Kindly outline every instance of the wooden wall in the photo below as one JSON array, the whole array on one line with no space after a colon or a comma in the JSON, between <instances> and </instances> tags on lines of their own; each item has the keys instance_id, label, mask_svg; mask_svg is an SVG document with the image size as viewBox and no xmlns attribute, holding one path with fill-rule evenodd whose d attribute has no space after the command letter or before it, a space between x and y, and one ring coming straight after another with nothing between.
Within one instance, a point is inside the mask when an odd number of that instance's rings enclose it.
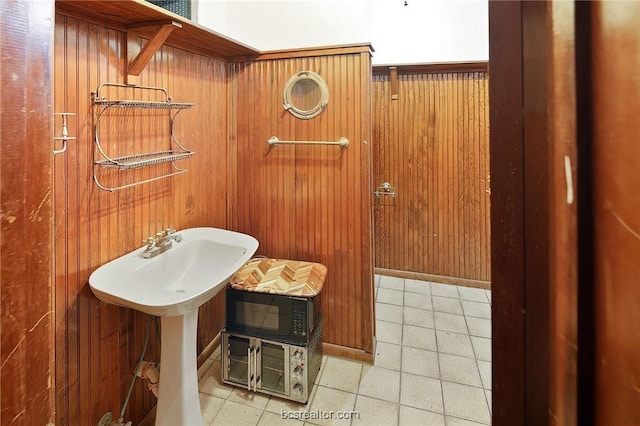
<instances>
[{"instance_id":1,"label":"wooden wall","mask_svg":"<svg viewBox=\"0 0 640 426\"><path fill-rule=\"evenodd\" d=\"M640 150L638 146L638 133L640 129L640 50L640 3L599 2L591 4L591 26L592 118L592 131L593 257L593 336L595 341L593 359L594 376L593 411L596 425L640 424L640 356L640 333L638 327L640 320L640 175Z\"/></svg>"},{"instance_id":2,"label":"wooden wall","mask_svg":"<svg viewBox=\"0 0 640 426\"><path fill-rule=\"evenodd\" d=\"M373 280L370 151L370 123L371 75L370 54L367 48L351 53L329 52L328 56L287 57L265 57L256 62L239 63L234 74L234 85L237 92L237 122L233 127L231 141L236 150L237 187L233 196L237 200L232 219L237 230L253 235L260 241L259 253L271 257L321 262L327 266L328 273L323 292L324 342L372 352L373 348ZM327 83L330 95L328 107L322 114L311 120L299 120L283 109L283 87L291 75L302 70L316 71ZM352 144L344 151L335 146L301 146L283 145L270 148L266 141L274 135L283 140L337 141L341 137L347 137Z\"/></svg>"},{"instance_id":3,"label":"wooden wall","mask_svg":"<svg viewBox=\"0 0 640 426\"><path fill-rule=\"evenodd\" d=\"M53 323L51 273L51 181L53 138L52 119L52 18L53 2L33 2L18 0L0 3L0 50L2 57L0 68L0 162L0 233L1 237L0 288L0 327L2 339L0 354L0 425L43 425L53 420Z\"/></svg>"},{"instance_id":4,"label":"wooden wall","mask_svg":"<svg viewBox=\"0 0 640 426\"><path fill-rule=\"evenodd\" d=\"M374 200L375 218L375 267L380 268L478 281L490 282L490 187L489 164L488 80L486 72L473 72L439 71L399 72L397 88L392 86L389 73L374 75L373 105L374 185L378 186L384 182L390 182L397 190L397 197L384 196ZM397 100L391 99L397 93Z\"/></svg>"},{"instance_id":5,"label":"wooden wall","mask_svg":"<svg viewBox=\"0 0 640 426\"><path fill-rule=\"evenodd\" d=\"M227 227L227 201L225 195L228 180L225 162L227 155L227 64L170 47L161 48L137 80L138 84L165 87L176 102L194 102L196 106L179 114L175 127L176 137L188 148L196 151L196 155L181 164L190 170L186 174L112 193L99 190L92 180L92 162L93 154L91 93L103 82L123 82L127 44L125 32L91 24L73 17L56 14L55 29L55 110L78 113L71 121L70 133L79 139L69 143L69 151L54 158L56 354L56 424L64 425L95 424L109 409L117 418L144 341L146 315L100 303L89 290L88 276L99 266L140 246L143 239L167 227L181 229L198 226ZM130 154L147 151L158 145L150 135L161 137L165 129L155 128L156 118L144 117L148 112L135 112L137 118L121 117L103 121L103 140L108 148ZM200 309L199 352L212 340L222 327L223 300L218 296ZM136 423L155 405L156 399L139 380L131 398L126 418ZM158 361L160 351L153 331L146 359ZM136 178L150 176L157 171L153 167L136 171ZM132 47L139 49L143 41L133 38Z\"/></svg>"}]
</instances>

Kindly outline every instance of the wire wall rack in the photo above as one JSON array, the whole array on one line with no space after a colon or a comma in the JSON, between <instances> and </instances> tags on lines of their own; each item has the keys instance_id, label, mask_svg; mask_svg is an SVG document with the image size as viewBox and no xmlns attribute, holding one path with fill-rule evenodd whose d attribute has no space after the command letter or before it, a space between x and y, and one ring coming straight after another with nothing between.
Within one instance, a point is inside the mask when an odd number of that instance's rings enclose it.
<instances>
[{"instance_id":1,"label":"wire wall rack","mask_svg":"<svg viewBox=\"0 0 640 426\"><path fill-rule=\"evenodd\" d=\"M94 151L93 172L94 181L100 189L112 192L184 173L188 170L176 166L175 161L186 159L192 156L196 153L186 148L176 140L174 132L174 123L177 115L183 110L192 108L195 104L173 102L164 88L115 83L102 83L96 91L91 93L94 116L94 125L93 130L95 147ZM169 141L167 149L156 151L114 156L109 154L101 143L100 137L102 133L101 125L112 110L123 109L168 110L169 130L167 137ZM129 170L162 164L163 163L170 163L172 167L170 172L160 174L156 176L116 185L102 184L100 178L100 168L123 170ZM101 91L107 91L114 88L121 91L143 94L147 93L145 97L155 97L155 100L132 99L111 99L101 95ZM107 132L112 129L107 127Z\"/></svg>"}]
</instances>

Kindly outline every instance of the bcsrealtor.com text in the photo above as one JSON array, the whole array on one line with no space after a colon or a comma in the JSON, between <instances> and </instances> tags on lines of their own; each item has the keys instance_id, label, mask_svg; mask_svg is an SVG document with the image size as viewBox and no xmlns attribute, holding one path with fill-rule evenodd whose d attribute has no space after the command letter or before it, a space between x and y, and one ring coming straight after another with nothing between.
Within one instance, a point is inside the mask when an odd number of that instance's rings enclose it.
<instances>
[{"instance_id":1,"label":"bcsrealtor.com text","mask_svg":"<svg viewBox=\"0 0 640 426\"><path fill-rule=\"evenodd\" d=\"M300 411L289 411L281 410L280 413L282 419L310 420L317 419L360 419L360 413L356 411L342 411L322 410Z\"/></svg>"}]
</instances>

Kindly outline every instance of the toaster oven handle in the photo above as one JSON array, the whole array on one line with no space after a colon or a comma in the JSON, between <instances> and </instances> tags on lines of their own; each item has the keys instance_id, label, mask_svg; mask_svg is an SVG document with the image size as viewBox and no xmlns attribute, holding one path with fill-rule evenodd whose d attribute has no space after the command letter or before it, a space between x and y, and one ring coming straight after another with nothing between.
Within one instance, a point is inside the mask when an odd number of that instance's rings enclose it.
<instances>
[{"instance_id":1,"label":"toaster oven handle","mask_svg":"<svg viewBox=\"0 0 640 426\"><path fill-rule=\"evenodd\" d=\"M251 391L252 371L252 347L247 348L247 388L250 392Z\"/></svg>"},{"instance_id":2,"label":"toaster oven handle","mask_svg":"<svg viewBox=\"0 0 640 426\"><path fill-rule=\"evenodd\" d=\"M258 357L259 346L256 346L255 350L254 359L253 357L254 364L253 369L253 373L255 377L254 386L254 391L258 392L257 391L258 373L257 361Z\"/></svg>"}]
</instances>

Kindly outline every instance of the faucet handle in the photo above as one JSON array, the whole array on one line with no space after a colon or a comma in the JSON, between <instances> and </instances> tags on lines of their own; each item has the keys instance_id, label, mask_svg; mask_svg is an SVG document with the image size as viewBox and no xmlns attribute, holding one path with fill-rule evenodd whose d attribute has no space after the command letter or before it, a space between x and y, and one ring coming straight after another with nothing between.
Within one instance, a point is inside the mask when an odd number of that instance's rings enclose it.
<instances>
[{"instance_id":1,"label":"faucet handle","mask_svg":"<svg viewBox=\"0 0 640 426\"><path fill-rule=\"evenodd\" d=\"M165 235L170 235L176 232L176 230L172 228L166 228L164 232L165 232Z\"/></svg>"},{"instance_id":2,"label":"faucet handle","mask_svg":"<svg viewBox=\"0 0 640 426\"><path fill-rule=\"evenodd\" d=\"M156 240L164 238L167 234L163 231L162 231L155 233L156 237Z\"/></svg>"},{"instance_id":3,"label":"faucet handle","mask_svg":"<svg viewBox=\"0 0 640 426\"><path fill-rule=\"evenodd\" d=\"M153 247L155 244L156 243L156 239L152 237L147 237L147 239L142 241L142 244L146 245L149 248Z\"/></svg>"}]
</instances>

